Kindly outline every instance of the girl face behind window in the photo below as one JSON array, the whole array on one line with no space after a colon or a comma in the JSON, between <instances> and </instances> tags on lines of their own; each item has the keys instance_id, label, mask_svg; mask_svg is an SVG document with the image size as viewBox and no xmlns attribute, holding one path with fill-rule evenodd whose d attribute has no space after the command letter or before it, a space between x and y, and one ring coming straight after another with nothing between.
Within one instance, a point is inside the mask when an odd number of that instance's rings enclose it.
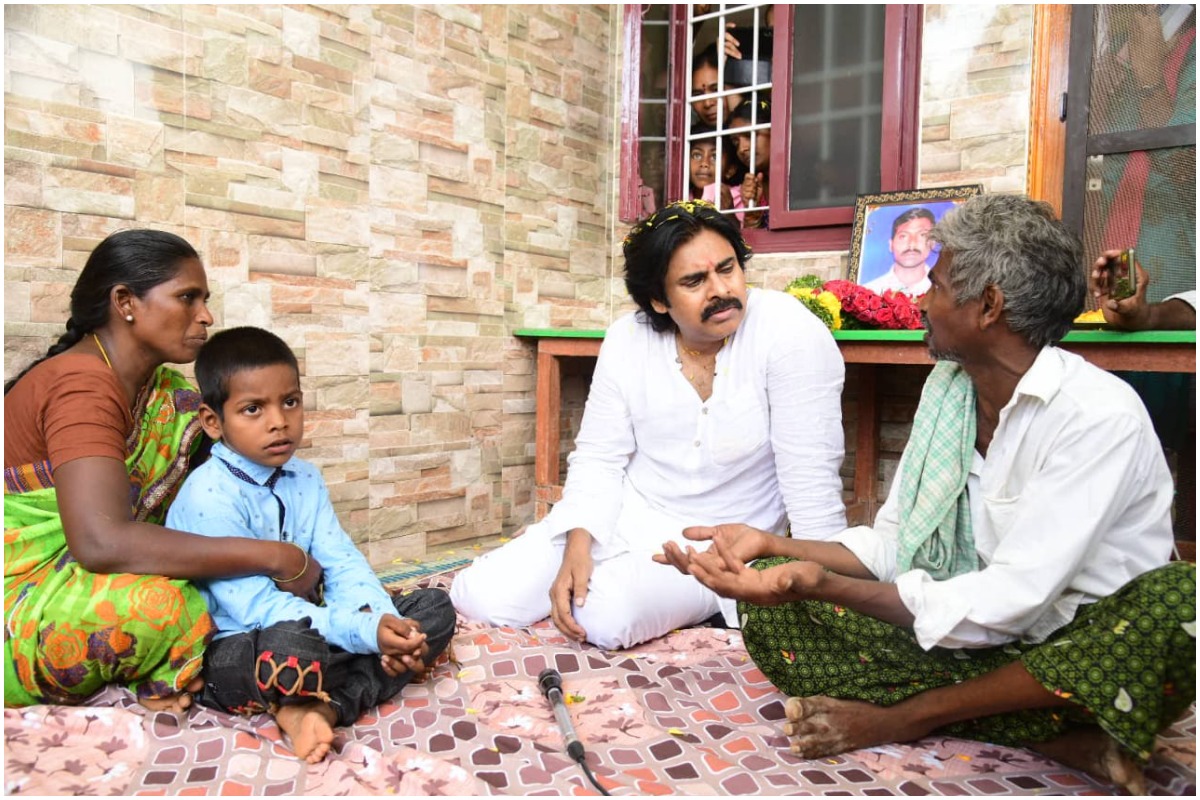
<instances>
[{"instance_id":1,"label":"girl face behind window","mask_svg":"<svg viewBox=\"0 0 1200 800\"><path fill-rule=\"evenodd\" d=\"M753 172L765 172L769 164L771 135L769 129L765 129L754 132L744 132L731 134L730 138L735 146L738 159ZM736 128L750 125L750 120L739 117L731 120L730 127ZM755 163L750 165L750 144L752 135L756 138L754 155Z\"/></svg>"},{"instance_id":2,"label":"girl face behind window","mask_svg":"<svg viewBox=\"0 0 1200 800\"><path fill-rule=\"evenodd\" d=\"M689 165L690 173L690 182L693 189L694 196L699 196L703 189L716 181L716 149L714 141L692 143L690 151Z\"/></svg>"}]
</instances>

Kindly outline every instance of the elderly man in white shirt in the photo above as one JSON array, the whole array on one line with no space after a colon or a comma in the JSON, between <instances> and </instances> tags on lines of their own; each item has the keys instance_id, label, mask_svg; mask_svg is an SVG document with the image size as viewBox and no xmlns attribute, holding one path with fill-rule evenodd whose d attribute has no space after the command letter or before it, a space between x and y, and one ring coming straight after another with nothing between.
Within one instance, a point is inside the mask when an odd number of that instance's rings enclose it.
<instances>
[{"instance_id":1,"label":"elderly man in white shirt","mask_svg":"<svg viewBox=\"0 0 1200 800\"><path fill-rule=\"evenodd\" d=\"M872 527L852 528L826 542L786 542L739 525L686 531L687 539L714 541L704 553L667 542L660 557L726 597L738 598L747 649L761 670L791 698L785 708L793 750L809 759L880 744L913 740L933 731L1035 749L1137 794L1145 793L1142 772L1158 731L1172 723L1195 699L1195 565L1167 562L1172 548L1172 481L1147 412L1129 385L1056 346L1083 306L1086 284L1078 239L1055 221L1049 206L1013 196L986 194L948 213L931 234L944 246L922 306L930 351L938 361L926 385L890 496Z\"/></svg>"},{"instance_id":2,"label":"elderly man in white shirt","mask_svg":"<svg viewBox=\"0 0 1200 800\"><path fill-rule=\"evenodd\" d=\"M546 518L456 576L450 597L463 616L500 625L525 626L549 616L567 636L606 648L627 647L722 613L727 624L735 624L734 603L650 558L665 540L681 541L684 527L751 520L757 529L804 539L823 539L846 527L839 469L844 455L840 407L845 365L829 332L803 305L781 292L746 288L744 266L750 255L735 224L706 203L691 201L669 205L635 227L624 244L627 289L641 310L618 319L606 332L561 499Z\"/></svg>"}]
</instances>

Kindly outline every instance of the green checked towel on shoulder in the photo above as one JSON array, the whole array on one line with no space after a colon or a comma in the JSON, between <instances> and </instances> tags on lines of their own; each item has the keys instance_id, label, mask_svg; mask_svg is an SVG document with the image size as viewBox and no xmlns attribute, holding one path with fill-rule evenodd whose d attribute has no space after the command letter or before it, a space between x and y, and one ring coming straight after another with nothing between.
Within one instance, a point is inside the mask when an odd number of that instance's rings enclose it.
<instances>
[{"instance_id":1,"label":"green checked towel on shoulder","mask_svg":"<svg viewBox=\"0 0 1200 800\"><path fill-rule=\"evenodd\" d=\"M937 581L979 569L974 542L966 484L973 456L976 430L975 390L967 373L956 363L939 360L925 383L905 453L899 493L898 573L921 568Z\"/></svg>"}]
</instances>

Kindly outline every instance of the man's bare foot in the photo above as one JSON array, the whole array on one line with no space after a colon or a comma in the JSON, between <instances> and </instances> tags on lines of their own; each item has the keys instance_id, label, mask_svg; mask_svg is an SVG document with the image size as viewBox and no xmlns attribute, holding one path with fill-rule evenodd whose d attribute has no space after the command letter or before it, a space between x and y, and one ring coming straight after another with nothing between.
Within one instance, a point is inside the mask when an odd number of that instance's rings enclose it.
<instances>
[{"instance_id":1,"label":"man's bare foot","mask_svg":"<svg viewBox=\"0 0 1200 800\"><path fill-rule=\"evenodd\" d=\"M181 713L191 706L193 701L193 695L202 691L204 686L202 677L196 675L183 691L160 698L138 698L138 702L150 711L165 711Z\"/></svg>"},{"instance_id":2,"label":"man's bare foot","mask_svg":"<svg viewBox=\"0 0 1200 800\"><path fill-rule=\"evenodd\" d=\"M783 729L785 734L793 738L790 750L795 754L808 759L836 755L849 751L886 743L911 741L924 735L929 731L917 729L903 714L894 713L894 709L877 706L868 702L833 699L825 696L812 696L803 698L789 698L785 706L785 713L788 720Z\"/></svg>"},{"instance_id":3,"label":"man's bare foot","mask_svg":"<svg viewBox=\"0 0 1200 800\"><path fill-rule=\"evenodd\" d=\"M312 765L323 760L330 750L333 740L333 726L336 721L336 714L328 703L314 702L305 704L284 706L279 708L275 715L276 722L290 740L295 754Z\"/></svg>"},{"instance_id":4,"label":"man's bare foot","mask_svg":"<svg viewBox=\"0 0 1200 800\"><path fill-rule=\"evenodd\" d=\"M1097 725L1072 730L1053 740L1027 745L1030 749L1047 756L1062 764L1085 772L1100 782L1117 786L1131 795L1142 796L1147 794L1143 768Z\"/></svg>"}]
</instances>

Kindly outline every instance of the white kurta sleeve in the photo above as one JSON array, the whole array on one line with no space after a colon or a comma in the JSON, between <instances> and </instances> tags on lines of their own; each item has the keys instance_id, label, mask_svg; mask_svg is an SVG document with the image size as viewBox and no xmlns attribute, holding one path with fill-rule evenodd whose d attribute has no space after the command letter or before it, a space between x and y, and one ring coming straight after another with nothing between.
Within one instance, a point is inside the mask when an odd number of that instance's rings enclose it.
<instances>
[{"instance_id":1,"label":"white kurta sleeve","mask_svg":"<svg viewBox=\"0 0 1200 800\"><path fill-rule=\"evenodd\" d=\"M856 526L834 535L829 540L843 545L871 572L875 579L884 582L891 582L895 580L897 547L899 525L897 513L896 492L898 479L893 481L893 487L888 499L880 510L871 526Z\"/></svg>"},{"instance_id":2,"label":"white kurta sleeve","mask_svg":"<svg viewBox=\"0 0 1200 800\"><path fill-rule=\"evenodd\" d=\"M621 384L629 368L629 353L633 320L627 316L611 326L602 345L574 449L568 458L568 472L561 501L555 505L544 522L556 537L576 528L586 529L601 548L612 540L616 523L621 511L622 487L626 468L636 446L629 403Z\"/></svg>"},{"instance_id":3,"label":"white kurta sleeve","mask_svg":"<svg viewBox=\"0 0 1200 800\"><path fill-rule=\"evenodd\" d=\"M825 539L846 528L840 471L844 455L841 399L845 370L841 355L829 331L798 301L788 308L790 297L774 308L769 321L771 338L766 368L771 443L775 456L776 473L794 538Z\"/></svg>"},{"instance_id":4,"label":"white kurta sleeve","mask_svg":"<svg viewBox=\"0 0 1200 800\"><path fill-rule=\"evenodd\" d=\"M1115 555L1107 564L1109 571L1123 568L1116 548L1103 541L1122 511L1134 504L1134 495L1150 480L1139 452L1145 445L1135 418L1110 417L1103 434L1082 426L1069 430L1049 449L1047 458L1017 497L983 497L983 511L1001 539L989 562L981 570L936 582L920 569L904 573L896 581L902 602L915 616L914 631L921 646L954 648L994 646L1019 639L1039 640L1051 631L1039 631L1036 625L1072 582L1079 586L1084 562L1106 547Z\"/></svg>"},{"instance_id":5,"label":"white kurta sleeve","mask_svg":"<svg viewBox=\"0 0 1200 800\"><path fill-rule=\"evenodd\" d=\"M1196 290L1188 290L1170 296L1164 299L1163 303L1172 300L1179 300L1186 303L1195 309L1196 305Z\"/></svg>"}]
</instances>

